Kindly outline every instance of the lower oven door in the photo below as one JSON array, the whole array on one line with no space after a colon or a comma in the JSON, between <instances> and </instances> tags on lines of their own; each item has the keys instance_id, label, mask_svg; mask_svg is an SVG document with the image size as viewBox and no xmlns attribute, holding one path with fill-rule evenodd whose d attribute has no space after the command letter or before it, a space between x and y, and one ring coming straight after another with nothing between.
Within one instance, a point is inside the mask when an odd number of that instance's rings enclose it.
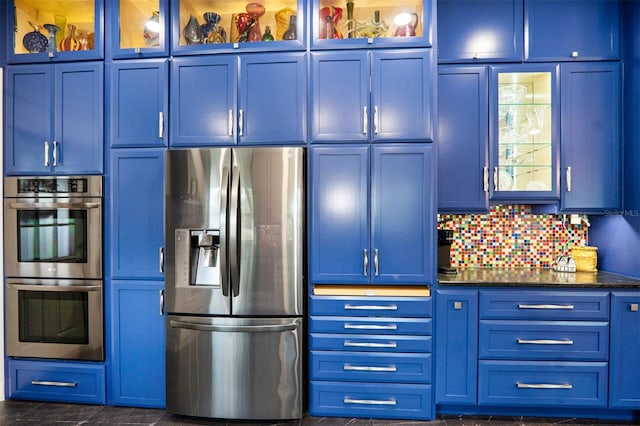
<instances>
[{"instance_id":1,"label":"lower oven door","mask_svg":"<svg viewBox=\"0 0 640 426\"><path fill-rule=\"evenodd\" d=\"M103 338L103 282L99 280L65 280L7 279L6 290L6 335L7 355L17 357L25 357L104 361Z\"/></svg>"}]
</instances>

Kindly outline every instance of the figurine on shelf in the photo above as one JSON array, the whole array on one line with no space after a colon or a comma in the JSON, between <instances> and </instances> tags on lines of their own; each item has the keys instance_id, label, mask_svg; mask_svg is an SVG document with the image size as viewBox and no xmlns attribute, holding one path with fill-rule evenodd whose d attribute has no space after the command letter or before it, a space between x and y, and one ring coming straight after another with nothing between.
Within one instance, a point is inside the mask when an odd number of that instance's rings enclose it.
<instances>
[{"instance_id":1,"label":"figurine on shelf","mask_svg":"<svg viewBox=\"0 0 640 426\"><path fill-rule=\"evenodd\" d=\"M39 25L34 24L30 21L29 24L33 28L33 32L28 32L23 38L23 45L29 53L41 53L47 51L48 45L48 38L39 31L43 28Z\"/></svg>"},{"instance_id":2,"label":"figurine on shelf","mask_svg":"<svg viewBox=\"0 0 640 426\"><path fill-rule=\"evenodd\" d=\"M394 22L397 26L394 36L397 37L409 37L416 36L416 28L420 19L416 13L400 13L395 17Z\"/></svg>"},{"instance_id":3,"label":"figurine on shelf","mask_svg":"<svg viewBox=\"0 0 640 426\"><path fill-rule=\"evenodd\" d=\"M81 46L80 42L76 38L76 26L72 24L68 25L69 34L60 42L59 49L61 51L75 51L80 50Z\"/></svg>"},{"instance_id":4,"label":"figurine on shelf","mask_svg":"<svg viewBox=\"0 0 640 426\"><path fill-rule=\"evenodd\" d=\"M146 47L154 47L159 46L160 25L159 20L159 11L153 11L151 16L146 22L144 27L143 34L144 39Z\"/></svg>"},{"instance_id":5,"label":"figurine on shelf","mask_svg":"<svg viewBox=\"0 0 640 426\"><path fill-rule=\"evenodd\" d=\"M264 34L262 38L262 41L274 41L274 38L271 32L271 30L270 26L266 25Z\"/></svg>"},{"instance_id":6,"label":"figurine on shelf","mask_svg":"<svg viewBox=\"0 0 640 426\"><path fill-rule=\"evenodd\" d=\"M276 40L282 40L284 34L287 30L290 24L290 18L292 15L296 15L296 11L288 7L286 7L275 13L276 25L276 37L275 35Z\"/></svg>"},{"instance_id":7,"label":"figurine on shelf","mask_svg":"<svg viewBox=\"0 0 640 426\"><path fill-rule=\"evenodd\" d=\"M288 29L284 32L282 40L297 40L297 16L295 15L291 15L290 18L289 25Z\"/></svg>"},{"instance_id":8,"label":"figurine on shelf","mask_svg":"<svg viewBox=\"0 0 640 426\"><path fill-rule=\"evenodd\" d=\"M201 26L202 42L206 44L221 43L226 43L226 31L221 27L219 25L221 19L220 15L214 12L206 12L203 16L205 23Z\"/></svg>"},{"instance_id":9,"label":"figurine on shelf","mask_svg":"<svg viewBox=\"0 0 640 426\"><path fill-rule=\"evenodd\" d=\"M202 35L201 28L197 20L197 18L192 15L190 15L189 19L183 30L183 34L188 45L195 44L200 44L202 41Z\"/></svg>"},{"instance_id":10,"label":"figurine on shelf","mask_svg":"<svg viewBox=\"0 0 640 426\"><path fill-rule=\"evenodd\" d=\"M380 19L380 14L379 10L374 10L374 20L370 18L363 22L352 19L350 19L346 22L349 29L347 33L347 37L352 38L369 38L386 37L389 28L385 21Z\"/></svg>"},{"instance_id":11,"label":"figurine on shelf","mask_svg":"<svg viewBox=\"0 0 640 426\"><path fill-rule=\"evenodd\" d=\"M263 16L266 10L264 6L259 3L254 2L247 4L246 9L247 13L254 19L254 23L252 26L248 36L248 41L262 41L262 34L259 21L259 18Z\"/></svg>"},{"instance_id":12,"label":"figurine on shelf","mask_svg":"<svg viewBox=\"0 0 640 426\"><path fill-rule=\"evenodd\" d=\"M251 30L254 25L256 21L250 14L246 13L240 13L235 16L235 23L238 33L238 42L244 42L249 41L249 37Z\"/></svg>"},{"instance_id":13,"label":"figurine on shelf","mask_svg":"<svg viewBox=\"0 0 640 426\"><path fill-rule=\"evenodd\" d=\"M43 26L48 32L48 41L47 52L54 52L57 50L56 39L56 35L57 33L60 29L57 25L53 24L44 24Z\"/></svg>"},{"instance_id":14,"label":"figurine on shelf","mask_svg":"<svg viewBox=\"0 0 640 426\"><path fill-rule=\"evenodd\" d=\"M322 24L320 27L320 39L342 39L343 37L341 33L337 27L338 23L342 18L342 8L338 7L329 6L323 7L320 11L320 21Z\"/></svg>"}]
</instances>

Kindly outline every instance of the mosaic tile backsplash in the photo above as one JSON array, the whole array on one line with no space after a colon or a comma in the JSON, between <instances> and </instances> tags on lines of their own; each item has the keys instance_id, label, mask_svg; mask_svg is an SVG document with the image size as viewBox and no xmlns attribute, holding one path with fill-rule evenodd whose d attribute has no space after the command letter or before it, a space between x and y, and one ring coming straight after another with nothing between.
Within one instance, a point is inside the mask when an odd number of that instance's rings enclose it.
<instances>
[{"instance_id":1,"label":"mosaic tile backsplash","mask_svg":"<svg viewBox=\"0 0 640 426\"><path fill-rule=\"evenodd\" d=\"M492 205L489 214L447 215L438 215L438 229L451 229L455 232L451 250L451 265L455 267L510 268L552 268L555 259L565 251L570 255L570 247L588 245L588 219L583 215L579 224L571 224L568 216L548 214L534 214L530 205Z\"/></svg>"}]
</instances>

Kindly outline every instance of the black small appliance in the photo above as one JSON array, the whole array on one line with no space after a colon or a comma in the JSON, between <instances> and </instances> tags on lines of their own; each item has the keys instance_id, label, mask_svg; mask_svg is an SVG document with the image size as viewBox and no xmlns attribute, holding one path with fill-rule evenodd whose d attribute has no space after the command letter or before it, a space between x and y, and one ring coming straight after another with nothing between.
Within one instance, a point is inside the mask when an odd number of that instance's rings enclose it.
<instances>
[{"instance_id":1,"label":"black small appliance","mask_svg":"<svg viewBox=\"0 0 640 426\"><path fill-rule=\"evenodd\" d=\"M438 273L451 274L457 274L456 268L452 267L450 259L451 247L453 239L453 230L447 229L438 229Z\"/></svg>"}]
</instances>

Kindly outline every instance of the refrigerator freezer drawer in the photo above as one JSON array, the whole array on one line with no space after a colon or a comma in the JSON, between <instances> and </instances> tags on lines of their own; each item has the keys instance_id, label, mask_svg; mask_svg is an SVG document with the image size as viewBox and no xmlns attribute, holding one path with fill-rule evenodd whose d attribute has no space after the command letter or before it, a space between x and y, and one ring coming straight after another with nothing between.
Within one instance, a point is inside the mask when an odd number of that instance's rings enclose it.
<instances>
[{"instance_id":1,"label":"refrigerator freezer drawer","mask_svg":"<svg viewBox=\"0 0 640 426\"><path fill-rule=\"evenodd\" d=\"M274 420L279 419L299 419L303 416L302 397L302 371L303 355L302 340L304 332L301 318L224 318L167 316L167 411L174 414L213 418Z\"/></svg>"}]
</instances>

